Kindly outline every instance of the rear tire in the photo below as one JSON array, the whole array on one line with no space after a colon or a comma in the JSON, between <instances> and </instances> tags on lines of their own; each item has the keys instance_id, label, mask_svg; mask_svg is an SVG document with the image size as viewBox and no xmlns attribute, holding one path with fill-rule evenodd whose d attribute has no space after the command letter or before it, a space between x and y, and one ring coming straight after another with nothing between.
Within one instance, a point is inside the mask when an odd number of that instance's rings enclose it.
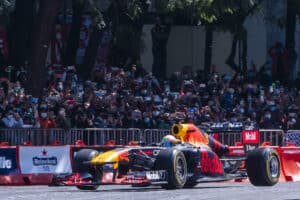
<instances>
[{"instance_id":1,"label":"rear tire","mask_svg":"<svg viewBox=\"0 0 300 200\"><path fill-rule=\"evenodd\" d=\"M272 186L276 184L279 180L280 172L280 162L278 154L274 149L270 148L257 148L252 151L248 152L246 163L248 177L251 183L256 186Z\"/></svg>"},{"instance_id":2,"label":"rear tire","mask_svg":"<svg viewBox=\"0 0 300 200\"><path fill-rule=\"evenodd\" d=\"M168 174L167 179L168 184L162 185L162 188L167 189L179 189L184 187L186 183L187 179L187 163L184 154L180 151L176 149L165 149L160 151L159 155L157 157L155 164L157 170L166 170Z\"/></svg>"},{"instance_id":3,"label":"rear tire","mask_svg":"<svg viewBox=\"0 0 300 200\"><path fill-rule=\"evenodd\" d=\"M97 182L101 181L102 177L102 174L100 170L99 170L94 166L88 165L90 164L86 164L83 162L91 161L95 156L99 154L98 151L90 149L82 149L76 153L73 159L73 172L78 173L88 173L92 176L91 177L87 179L90 180L93 182ZM78 189L83 190L95 190L100 186L98 185L92 185L90 186L76 186Z\"/></svg>"}]
</instances>

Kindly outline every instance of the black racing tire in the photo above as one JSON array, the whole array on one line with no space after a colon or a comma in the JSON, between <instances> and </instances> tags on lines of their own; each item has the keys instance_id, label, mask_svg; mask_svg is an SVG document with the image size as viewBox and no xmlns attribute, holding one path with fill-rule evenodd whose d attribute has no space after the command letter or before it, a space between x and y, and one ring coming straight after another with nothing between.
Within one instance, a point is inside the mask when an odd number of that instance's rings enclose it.
<instances>
[{"instance_id":1,"label":"black racing tire","mask_svg":"<svg viewBox=\"0 0 300 200\"><path fill-rule=\"evenodd\" d=\"M246 165L248 177L251 183L256 186L272 186L276 184L279 180L280 174L280 162L279 157L277 151L271 148L257 148L252 151L248 152L246 160Z\"/></svg>"},{"instance_id":2,"label":"black racing tire","mask_svg":"<svg viewBox=\"0 0 300 200\"><path fill-rule=\"evenodd\" d=\"M180 150L174 149L170 148L172 149L167 149L161 150L158 156L157 157L155 164L155 168L158 170L166 170L168 174L167 177L167 184L162 185L162 188L167 189L179 189L184 187L186 183L187 179L187 164L186 159L184 155Z\"/></svg>"},{"instance_id":3,"label":"black racing tire","mask_svg":"<svg viewBox=\"0 0 300 200\"><path fill-rule=\"evenodd\" d=\"M101 181L102 175L101 171L99 170L94 166L89 165L84 163L84 162L91 161L95 156L99 154L99 152L95 150L91 149L80 149L75 155L73 159L73 172L76 173L88 173L92 176L89 179L94 182L98 182ZM76 186L78 189L83 190L95 190L100 186L98 185L94 185L86 186L82 185L84 186Z\"/></svg>"}]
</instances>

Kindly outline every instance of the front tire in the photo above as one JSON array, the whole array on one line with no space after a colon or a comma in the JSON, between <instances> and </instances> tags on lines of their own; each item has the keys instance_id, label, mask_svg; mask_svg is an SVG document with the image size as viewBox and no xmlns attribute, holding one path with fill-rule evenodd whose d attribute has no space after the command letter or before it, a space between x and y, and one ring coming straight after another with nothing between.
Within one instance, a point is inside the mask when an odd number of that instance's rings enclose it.
<instances>
[{"instance_id":1,"label":"front tire","mask_svg":"<svg viewBox=\"0 0 300 200\"><path fill-rule=\"evenodd\" d=\"M168 174L167 179L168 184L163 185L161 186L165 189L179 189L184 187L186 183L187 179L187 163L184 154L180 151L176 149L163 149L165 150L161 150L156 160L156 169L159 170L166 170Z\"/></svg>"},{"instance_id":2,"label":"front tire","mask_svg":"<svg viewBox=\"0 0 300 200\"><path fill-rule=\"evenodd\" d=\"M89 165L84 163L84 162L91 161L95 156L99 154L99 152L95 150L89 149L82 149L76 153L73 159L73 172L77 173L84 174L88 173L90 175L87 179L87 180L91 180L93 182L98 182L102 179L102 175L101 171L94 166ZM76 186L78 189L83 190L95 190L100 186L98 185L83 185L81 186Z\"/></svg>"},{"instance_id":3,"label":"front tire","mask_svg":"<svg viewBox=\"0 0 300 200\"><path fill-rule=\"evenodd\" d=\"M248 153L246 163L248 177L251 183L256 186L272 186L276 184L279 180L280 174L280 162L278 154L274 149L270 148L258 148L254 150L249 152Z\"/></svg>"}]
</instances>

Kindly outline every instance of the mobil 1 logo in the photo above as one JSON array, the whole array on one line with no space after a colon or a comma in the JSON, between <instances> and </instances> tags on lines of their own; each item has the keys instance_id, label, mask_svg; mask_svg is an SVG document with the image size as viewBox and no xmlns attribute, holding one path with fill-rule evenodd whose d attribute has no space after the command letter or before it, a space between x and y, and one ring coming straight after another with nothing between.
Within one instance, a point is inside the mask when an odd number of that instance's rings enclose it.
<instances>
[{"instance_id":1,"label":"mobil 1 logo","mask_svg":"<svg viewBox=\"0 0 300 200\"><path fill-rule=\"evenodd\" d=\"M244 147L246 153L247 153L253 150L259 146L260 140L260 135L259 130L244 130L242 133L242 140Z\"/></svg>"}]
</instances>

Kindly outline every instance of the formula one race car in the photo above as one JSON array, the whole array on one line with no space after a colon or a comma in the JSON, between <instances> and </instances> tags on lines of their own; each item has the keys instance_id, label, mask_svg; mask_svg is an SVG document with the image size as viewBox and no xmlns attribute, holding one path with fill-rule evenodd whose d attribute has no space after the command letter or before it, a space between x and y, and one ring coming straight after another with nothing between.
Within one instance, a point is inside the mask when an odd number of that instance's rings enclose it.
<instances>
[{"instance_id":1,"label":"formula one race car","mask_svg":"<svg viewBox=\"0 0 300 200\"><path fill-rule=\"evenodd\" d=\"M258 186L272 186L278 182L280 174L280 160L277 151L270 147L262 147L253 149L246 154L237 156L231 153L231 147L226 146L200 130L192 124L174 124L171 130L172 135L166 136L160 145L148 146L136 146L117 148L101 153L92 149L82 149L77 152L73 159L73 174L69 175L56 175L53 181L55 185L66 186L75 186L82 190L96 190L100 185L113 184L127 184L139 187L153 185L160 185L166 189L179 189L185 187L192 187L201 182L227 181L227 180L248 178L253 185Z\"/></svg>"}]
</instances>

